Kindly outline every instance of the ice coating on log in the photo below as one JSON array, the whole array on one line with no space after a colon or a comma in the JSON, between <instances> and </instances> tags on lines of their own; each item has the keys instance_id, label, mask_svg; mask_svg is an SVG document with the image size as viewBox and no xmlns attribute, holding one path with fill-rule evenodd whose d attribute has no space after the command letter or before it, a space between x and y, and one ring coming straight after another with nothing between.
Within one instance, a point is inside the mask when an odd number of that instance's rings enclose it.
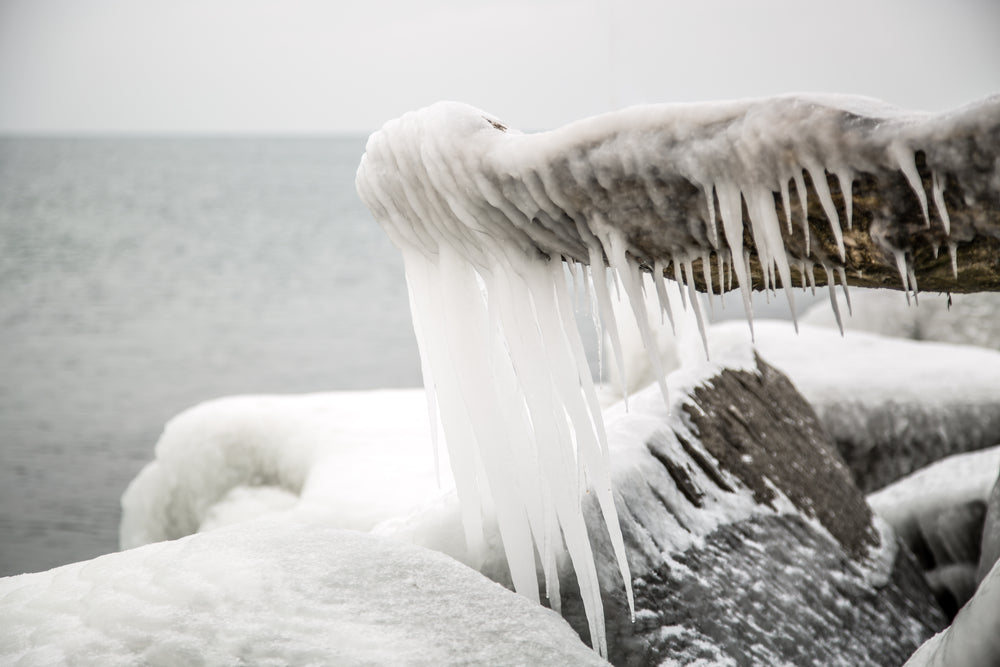
<instances>
[{"instance_id":1,"label":"ice coating on log","mask_svg":"<svg viewBox=\"0 0 1000 667\"><path fill-rule=\"evenodd\" d=\"M553 581L554 552L564 540L580 582L596 648L601 649L603 620L592 555L578 505L584 483L596 490L628 591L628 571L607 476L603 422L570 311L573 299L560 260L576 263L592 286L597 325L606 328L622 381L625 366L611 304L609 281L629 299L650 356L657 354L642 301L641 271L652 271L663 314L673 322L673 311L662 282L667 274L689 289L680 291L684 305L690 303L704 332L704 314L693 283L701 278L712 294L711 255L716 254L719 294L738 286L753 335L751 258L760 260L760 287L775 292L780 284L793 308L791 266L799 269L801 283L815 289L817 264L825 270L833 309L839 313L834 287L838 276L847 296L845 229L856 225L852 188L861 173L901 173L917 198L925 223L930 224L928 201L918 166L918 153L924 150L933 200L957 271L953 223L945 204L947 157L925 151L954 124L990 122L1000 108L1000 97L951 116L907 113L871 99L828 96L789 96L763 100L644 106L585 119L550 132L523 135L474 107L446 101L401 117L372 136L358 172L358 192L404 255L430 408L440 419L455 473L470 548L482 540L480 508L495 503L515 585L532 597L536 551L547 583ZM886 234L877 243L896 264L907 297L918 288L905 236ZM835 252L810 236L807 176L829 226ZM828 179L839 184L840 210ZM800 204L793 213L791 184Z\"/></svg>"}]
</instances>

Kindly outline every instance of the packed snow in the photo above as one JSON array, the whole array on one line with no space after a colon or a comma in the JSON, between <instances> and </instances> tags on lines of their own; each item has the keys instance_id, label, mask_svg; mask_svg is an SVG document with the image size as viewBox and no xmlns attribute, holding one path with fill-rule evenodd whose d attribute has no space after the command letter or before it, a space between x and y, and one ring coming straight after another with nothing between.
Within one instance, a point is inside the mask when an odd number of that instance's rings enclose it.
<instances>
[{"instance_id":1,"label":"packed snow","mask_svg":"<svg viewBox=\"0 0 1000 667\"><path fill-rule=\"evenodd\" d=\"M507 590L447 556L407 544L289 516L264 518L172 541L157 543L38 573L0 579L0 663L7 665L87 664L92 665L310 665L605 664L558 615Z\"/></svg>"}]
</instances>

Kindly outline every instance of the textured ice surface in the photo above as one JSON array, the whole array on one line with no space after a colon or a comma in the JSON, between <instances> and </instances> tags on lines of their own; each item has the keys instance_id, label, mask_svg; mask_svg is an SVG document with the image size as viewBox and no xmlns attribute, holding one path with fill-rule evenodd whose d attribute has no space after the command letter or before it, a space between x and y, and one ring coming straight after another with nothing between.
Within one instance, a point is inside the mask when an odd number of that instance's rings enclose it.
<instances>
[{"instance_id":1,"label":"textured ice surface","mask_svg":"<svg viewBox=\"0 0 1000 667\"><path fill-rule=\"evenodd\" d=\"M286 517L257 520L169 542L158 543L43 572L0 579L0 663L7 665L85 664L90 665L298 665L479 664L488 665L604 664L558 615L510 592L447 556L390 540Z\"/></svg>"}]
</instances>

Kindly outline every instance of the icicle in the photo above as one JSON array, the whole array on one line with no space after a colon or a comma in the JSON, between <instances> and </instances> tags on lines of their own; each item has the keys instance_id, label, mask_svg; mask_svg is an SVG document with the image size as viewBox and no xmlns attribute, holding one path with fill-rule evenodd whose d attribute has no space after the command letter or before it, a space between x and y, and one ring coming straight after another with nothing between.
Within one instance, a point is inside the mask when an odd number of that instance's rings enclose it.
<instances>
[{"instance_id":1,"label":"icicle","mask_svg":"<svg viewBox=\"0 0 1000 667\"><path fill-rule=\"evenodd\" d=\"M600 318L607 330L611 343L613 356L619 371L620 385L626 409L628 408L628 390L623 353L617 326L611 302L610 293L608 289L608 273L605 266L603 251L596 242L589 247L593 285Z\"/></svg>"},{"instance_id":2,"label":"icicle","mask_svg":"<svg viewBox=\"0 0 1000 667\"><path fill-rule=\"evenodd\" d=\"M711 261L709 252L702 255L703 276L706 286L706 291L709 307L710 317L714 317L714 307L712 303L712 297L714 296L711 266Z\"/></svg>"},{"instance_id":3,"label":"icicle","mask_svg":"<svg viewBox=\"0 0 1000 667\"><path fill-rule=\"evenodd\" d=\"M797 194L802 210L802 222L804 238L804 243L806 251L806 257L811 256L810 235L810 231L808 219L808 195L803 174L801 169L797 169L793 175L794 181L796 185Z\"/></svg>"},{"instance_id":4,"label":"icicle","mask_svg":"<svg viewBox=\"0 0 1000 667\"><path fill-rule=\"evenodd\" d=\"M753 323L752 306L750 297L751 283L748 266L744 253L743 242L743 229L741 192L734 184L716 184L716 192L719 202L724 231L730 250L730 260L743 296L744 309L751 334L753 340Z\"/></svg>"},{"instance_id":5,"label":"icicle","mask_svg":"<svg viewBox=\"0 0 1000 667\"><path fill-rule=\"evenodd\" d=\"M910 305L909 286L908 277L909 273L906 262L904 251L898 250L893 251L898 271L900 275L903 289L906 297L907 305Z\"/></svg>"},{"instance_id":6,"label":"icicle","mask_svg":"<svg viewBox=\"0 0 1000 667\"><path fill-rule=\"evenodd\" d=\"M665 376L657 342L648 321L646 306L642 293L641 281L635 280L639 276L637 264L627 258L624 237L619 231L611 229L605 237L609 261L618 274L623 286L637 324L641 338L658 384L665 402L669 402Z\"/></svg>"},{"instance_id":7,"label":"icicle","mask_svg":"<svg viewBox=\"0 0 1000 667\"><path fill-rule=\"evenodd\" d=\"M691 260L686 260L683 266L689 294L689 302L691 303L696 319L699 332L702 340L705 353L707 359L709 358L709 354L706 330L703 314L698 301L693 278L693 264Z\"/></svg>"},{"instance_id":8,"label":"icicle","mask_svg":"<svg viewBox=\"0 0 1000 667\"><path fill-rule=\"evenodd\" d=\"M943 227L946 235L950 235L950 219L943 196L944 186L938 172L934 171L932 174L932 193L935 206L941 218Z\"/></svg>"},{"instance_id":9,"label":"icicle","mask_svg":"<svg viewBox=\"0 0 1000 667\"><path fill-rule=\"evenodd\" d=\"M713 247L719 249L719 241L716 217L714 196L713 194L714 188L711 186L705 186L703 189L705 194L709 216L709 223L708 227L709 235L709 239Z\"/></svg>"},{"instance_id":10,"label":"icicle","mask_svg":"<svg viewBox=\"0 0 1000 667\"><path fill-rule=\"evenodd\" d=\"M957 244L951 241L948 245L953 275L957 279L958 277L957 250Z\"/></svg>"},{"instance_id":11,"label":"icicle","mask_svg":"<svg viewBox=\"0 0 1000 667\"><path fill-rule=\"evenodd\" d=\"M762 191L751 195L750 200L751 219L757 221L753 226L759 234L755 234L755 241L761 261L766 262L772 275L772 285L776 286L772 268L776 266L789 307L795 330L798 330L789 262L782 237L780 225L775 208L773 198L768 192Z\"/></svg>"},{"instance_id":12,"label":"icicle","mask_svg":"<svg viewBox=\"0 0 1000 667\"><path fill-rule=\"evenodd\" d=\"M907 265L907 273L910 285L912 289L913 293L914 304L919 306L918 297L918 287L916 278L914 270L912 265Z\"/></svg>"},{"instance_id":13,"label":"icicle","mask_svg":"<svg viewBox=\"0 0 1000 667\"><path fill-rule=\"evenodd\" d=\"M661 311L661 325L663 322L663 315L665 314L670 324L672 333L676 336L676 329L669 296L666 291L664 268L659 261L654 261L654 267L652 276Z\"/></svg>"},{"instance_id":14,"label":"icicle","mask_svg":"<svg viewBox=\"0 0 1000 667\"><path fill-rule=\"evenodd\" d=\"M841 170L836 173L842 191L845 207L847 229L852 229L853 209L853 179L849 170Z\"/></svg>"},{"instance_id":15,"label":"icicle","mask_svg":"<svg viewBox=\"0 0 1000 667\"><path fill-rule=\"evenodd\" d=\"M673 259L674 279L678 284L680 286L685 286L684 280L682 280L680 259L676 256ZM682 307L687 311L688 305L684 288L680 290L682 302Z\"/></svg>"},{"instance_id":16,"label":"icicle","mask_svg":"<svg viewBox=\"0 0 1000 667\"><path fill-rule=\"evenodd\" d=\"M834 274L825 263L822 266L826 274L828 286L828 291L831 304L840 333L843 338L844 335L844 329L841 315L837 301L836 294L836 288Z\"/></svg>"},{"instance_id":17,"label":"icicle","mask_svg":"<svg viewBox=\"0 0 1000 667\"><path fill-rule=\"evenodd\" d=\"M816 289L815 268L815 264L810 262L808 266L808 276L810 288L812 296L815 296Z\"/></svg>"},{"instance_id":18,"label":"icicle","mask_svg":"<svg viewBox=\"0 0 1000 667\"><path fill-rule=\"evenodd\" d=\"M790 237L794 234L791 213L790 196L788 182L788 178L782 178L780 183L781 195L784 213L785 214L788 233Z\"/></svg>"},{"instance_id":19,"label":"icicle","mask_svg":"<svg viewBox=\"0 0 1000 667\"><path fill-rule=\"evenodd\" d=\"M846 278L846 272L844 267L836 267L836 268L848 308L849 315L853 317L853 312L849 290L849 287Z\"/></svg>"},{"instance_id":20,"label":"icicle","mask_svg":"<svg viewBox=\"0 0 1000 667\"><path fill-rule=\"evenodd\" d=\"M846 254L842 230L840 224L839 218L824 171L820 166L816 165L807 168L822 206L829 220L836 243L839 255L842 262L846 260Z\"/></svg>"},{"instance_id":21,"label":"icicle","mask_svg":"<svg viewBox=\"0 0 1000 667\"><path fill-rule=\"evenodd\" d=\"M919 173L916 166L914 153L900 144L896 144L890 149L896 159L901 171L906 178L909 184L918 198L925 221L925 227L930 228L930 222L927 199Z\"/></svg>"}]
</instances>

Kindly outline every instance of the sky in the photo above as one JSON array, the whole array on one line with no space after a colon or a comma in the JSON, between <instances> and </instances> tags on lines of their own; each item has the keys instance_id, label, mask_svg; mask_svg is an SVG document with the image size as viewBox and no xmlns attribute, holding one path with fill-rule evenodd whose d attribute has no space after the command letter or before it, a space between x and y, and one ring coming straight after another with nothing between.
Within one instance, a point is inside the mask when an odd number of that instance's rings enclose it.
<instances>
[{"instance_id":1,"label":"sky","mask_svg":"<svg viewBox=\"0 0 1000 667\"><path fill-rule=\"evenodd\" d=\"M993 0L840 0L820 3L803 0L618 0L368 0L360 3L336 0L0 0L0 133L324 133L370 131L402 113L446 98L473 104L523 130L545 129L630 104L756 97L789 92L831 92L870 95L910 109L945 110L1000 92L1000 3Z\"/></svg>"}]
</instances>

